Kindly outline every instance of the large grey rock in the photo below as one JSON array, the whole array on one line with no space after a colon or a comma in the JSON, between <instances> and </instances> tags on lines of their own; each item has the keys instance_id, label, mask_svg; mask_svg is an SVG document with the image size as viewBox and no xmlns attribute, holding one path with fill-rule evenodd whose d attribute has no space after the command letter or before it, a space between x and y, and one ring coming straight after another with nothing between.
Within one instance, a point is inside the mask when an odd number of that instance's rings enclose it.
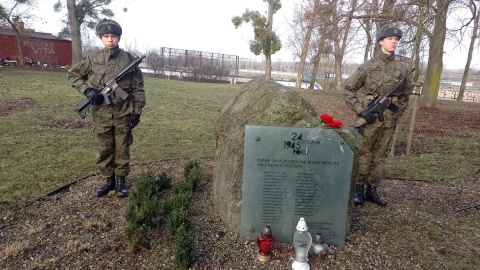
<instances>
[{"instance_id":1,"label":"large grey rock","mask_svg":"<svg viewBox=\"0 0 480 270\"><path fill-rule=\"evenodd\" d=\"M263 79L256 79L247 83L236 96L226 103L220 114L216 127L215 135L217 151L214 167L213 178L213 198L216 209L225 225L232 231L238 231L240 226L242 191L243 160L245 125L279 126L292 127L305 127L317 114L312 105L302 98L298 91L271 81L267 81Z\"/></svg>"}]
</instances>

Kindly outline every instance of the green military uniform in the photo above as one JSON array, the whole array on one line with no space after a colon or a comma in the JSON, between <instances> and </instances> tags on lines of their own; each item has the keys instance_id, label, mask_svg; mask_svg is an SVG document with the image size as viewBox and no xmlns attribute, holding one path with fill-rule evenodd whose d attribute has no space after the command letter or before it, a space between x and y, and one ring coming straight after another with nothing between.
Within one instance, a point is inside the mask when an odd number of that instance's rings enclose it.
<instances>
[{"instance_id":1,"label":"green military uniform","mask_svg":"<svg viewBox=\"0 0 480 270\"><path fill-rule=\"evenodd\" d=\"M142 109L145 105L145 96L142 71L138 68L135 69L123 77L118 83L119 87L126 91L129 95L128 99L123 100L113 94L111 98L111 104L91 105L89 109L91 111L93 119L96 148L96 164L103 175L108 176L114 174L118 176L126 176L130 171L129 163L130 157L129 147L133 141L131 129L128 124L131 114L142 114ZM86 89L103 84L117 74L134 59L130 54L119 48L111 50L105 48L90 54L81 61L68 70L68 77L71 85L79 90L83 94Z\"/></svg>"},{"instance_id":2,"label":"green military uniform","mask_svg":"<svg viewBox=\"0 0 480 270\"><path fill-rule=\"evenodd\" d=\"M358 164L358 175L356 180L357 186L366 184L375 187L380 185L385 160L392 147L392 140L395 129L400 117L406 109L412 89L410 80L407 78L402 87L392 96L391 101L401 109L398 112L394 113L387 109L383 114L385 120L381 122L377 118L374 122L363 127L357 138ZM395 60L395 54L387 55L381 51L377 56L363 64L354 74L347 79L344 88L344 99L349 107L358 115L367 108L367 101L372 98L374 94L383 95L394 85L401 76L406 76L407 72L407 66L403 63Z\"/></svg>"},{"instance_id":3,"label":"green military uniform","mask_svg":"<svg viewBox=\"0 0 480 270\"><path fill-rule=\"evenodd\" d=\"M117 81L118 86L128 93L128 97L124 100L112 93L110 97L111 104L107 105L102 97L94 88L105 83L113 78L127 66L134 58L131 54L119 48L118 43L122 34L122 28L117 22L109 19L104 19L96 25L96 32L104 44L106 48L91 53L78 63L68 70L68 78L72 86L87 96L91 104L89 108L93 117L96 152L96 163L100 171L106 178L106 184L95 191L95 196L100 197L106 195L111 190L116 189L116 196L125 197L128 193L125 183L125 177L130 173L130 153L129 148L133 141L132 130L140 121L140 116L145 105L145 99L143 75L140 68L136 67L130 71Z\"/></svg>"},{"instance_id":4,"label":"green military uniform","mask_svg":"<svg viewBox=\"0 0 480 270\"><path fill-rule=\"evenodd\" d=\"M364 184L368 183L375 186L379 186L384 162L391 149L391 142L395 128L398 123L400 117L407 106L411 88L410 80L407 79L403 87L393 95L392 102L401 109L396 114L388 110L383 111L384 121L380 122L378 119L374 122L365 126L357 139L357 149L359 157L359 174L357 184ZM395 55L387 55L381 52L378 56L365 63L351 76L346 81L344 88L344 99L349 107L358 114L367 108L366 105L368 101L374 94L383 95L394 85L399 77L407 75L407 69L406 65L394 59Z\"/></svg>"}]
</instances>

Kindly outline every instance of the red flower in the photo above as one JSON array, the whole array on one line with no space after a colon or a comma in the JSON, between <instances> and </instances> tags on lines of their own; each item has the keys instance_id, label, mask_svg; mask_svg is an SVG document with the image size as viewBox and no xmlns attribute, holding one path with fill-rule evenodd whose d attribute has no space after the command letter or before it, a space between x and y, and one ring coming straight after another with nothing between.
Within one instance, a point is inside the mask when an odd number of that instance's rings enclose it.
<instances>
[{"instance_id":1,"label":"red flower","mask_svg":"<svg viewBox=\"0 0 480 270\"><path fill-rule=\"evenodd\" d=\"M322 114L318 116L322 121L322 122L326 123L326 127L329 128L341 128L343 127L343 123L339 120L334 120L334 119L331 115L327 114Z\"/></svg>"},{"instance_id":2,"label":"red flower","mask_svg":"<svg viewBox=\"0 0 480 270\"><path fill-rule=\"evenodd\" d=\"M339 120L335 120L331 123L333 123L333 127L341 128L343 127L343 123Z\"/></svg>"},{"instance_id":3,"label":"red flower","mask_svg":"<svg viewBox=\"0 0 480 270\"><path fill-rule=\"evenodd\" d=\"M327 127L326 125L327 128L331 128L335 127L334 121L327 123Z\"/></svg>"},{"instance_id":4,"label":"red flower","mask_svg":"<svg viewBox=\"0 0 480 270\"><path fill-rule=\"evenodd\" d=\"M328 124L330 124L334 120L332 116L328 114L322 114L319 116L322 121Z\"/></svg>"}]
</instances>

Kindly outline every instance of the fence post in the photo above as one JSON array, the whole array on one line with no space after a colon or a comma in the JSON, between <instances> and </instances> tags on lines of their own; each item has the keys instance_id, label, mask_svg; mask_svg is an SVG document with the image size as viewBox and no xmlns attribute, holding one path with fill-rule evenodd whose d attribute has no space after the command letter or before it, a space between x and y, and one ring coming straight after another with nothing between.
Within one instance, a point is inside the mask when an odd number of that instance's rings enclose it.
<instances>
[{"instance_id":1,"label":"fence post","mask_svg":"<svg viewBox=\"0 0 480 270\"><path fill-rule=\"evenodd\" d=\"M412 94L413 96L412 112L409 129L408 134L406 152L406 156L410 155L411 147L413 138L414 128L418 106L418 96L420 96L422 91L423 82L412 82L413 87L414 85L414 90Z\"/></svg>"}]
</instances>

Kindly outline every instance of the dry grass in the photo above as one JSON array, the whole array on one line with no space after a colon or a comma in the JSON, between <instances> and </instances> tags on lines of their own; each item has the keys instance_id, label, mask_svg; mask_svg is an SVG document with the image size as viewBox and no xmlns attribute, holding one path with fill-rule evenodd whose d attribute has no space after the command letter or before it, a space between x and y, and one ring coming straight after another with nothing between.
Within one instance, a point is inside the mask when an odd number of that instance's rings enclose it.
<instances>
[{"instance_id":1,"label":"dry grass","mask_svg":"<svg viewBox=\"0 0 480 270\"><path fill-rule=\"evenodd\" d=\"M5 247L2 252L2 261L3 259L7 260L10 260L21 255L25 253L31 245L30 241L26 240L22 241L15 241L5 246Z\"/></svg>"}]
</instances>

